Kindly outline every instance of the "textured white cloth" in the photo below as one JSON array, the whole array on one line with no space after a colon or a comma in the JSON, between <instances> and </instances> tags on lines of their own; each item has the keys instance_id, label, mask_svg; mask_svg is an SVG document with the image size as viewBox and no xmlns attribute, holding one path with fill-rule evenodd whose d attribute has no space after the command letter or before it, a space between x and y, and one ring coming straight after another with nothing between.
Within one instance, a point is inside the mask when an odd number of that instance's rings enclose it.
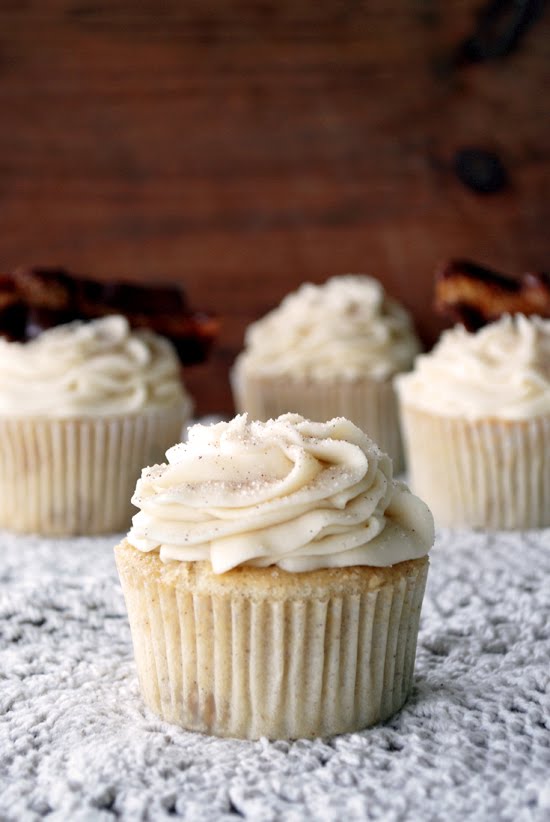
<instances>
[{"instance_id":1,"label":"textured white cloth","mask_svg":"<svg viewBox=\"0 0 550 822\"><path fill-rule=\"evenodd\" d=\"M101 822L109 820L228 820L240 817L265 822L307 820L468 820L548 820L550 816L550 530L523 534L439 533L434 552L420 634L415 690L407 706L386 724L364 732L326 740L269 743L222 740L189 733L157 720L143 705L139 697L126 614L112 556L113 539L44 540L0 534L0 821L31 822L46 815L50 822Z\"/></svg>"}]
</instances>

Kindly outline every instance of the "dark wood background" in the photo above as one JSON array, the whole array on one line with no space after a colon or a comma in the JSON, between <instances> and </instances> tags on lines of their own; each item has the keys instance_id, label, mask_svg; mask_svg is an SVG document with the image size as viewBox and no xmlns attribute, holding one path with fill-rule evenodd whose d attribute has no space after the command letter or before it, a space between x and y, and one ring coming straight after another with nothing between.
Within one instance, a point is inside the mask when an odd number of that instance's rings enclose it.
<instances>
[{"instance_id":1,"label":"dark wood background","mask_svg":"<svg viewBox=\"0 0 550 822\"><path fill-rule=\"evenodd\" d=\"M440 327L430 307L434 266L450 255L469 256L511 272L548 267L550 222L550 15L542 3L538 20L524 32L515 52L503 58L470 63L455 59L461 44L476 29L481 0L373 0L369 2L284 0L141 0L0 0L0 267L8 270L19 263L60 264L98 277L184 282L194 305L220 312L224 326L212 362L188 373L201 412L232 409L226 372L241 344L244 327L306 278L318 282L335 273L366 271L377 276L412 309L426 342L432 342ZM497 151L508 173L509 187L491 195L474 194L457 179L452 166L455 151L468 145Z\"/></svg>"}]
</instances>

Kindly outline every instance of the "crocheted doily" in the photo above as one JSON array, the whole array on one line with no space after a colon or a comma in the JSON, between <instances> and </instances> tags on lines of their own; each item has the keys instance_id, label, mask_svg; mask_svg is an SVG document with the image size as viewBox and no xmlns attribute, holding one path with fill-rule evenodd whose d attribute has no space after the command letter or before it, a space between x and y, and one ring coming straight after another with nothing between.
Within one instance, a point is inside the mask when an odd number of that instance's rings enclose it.
<instances>
[{"instance_id":1,"label":"crocheted doily","mask_svg":"<svg viewBox=\"0 0 550 822\"><path fill-rule=\"evenodd\" d=\"M548 820L550 816L550 530L522 534L438 533L421 624L414 693L405 708L383 726L327 740L283 742L221 740L183 731L156 719L140 701L125 610L112 556L113 539L48 540L0 534L0 820L30 821L47 816L53 822L92 822L115 819L258 820L457 820Z\"/></svg>"}]
</instances>

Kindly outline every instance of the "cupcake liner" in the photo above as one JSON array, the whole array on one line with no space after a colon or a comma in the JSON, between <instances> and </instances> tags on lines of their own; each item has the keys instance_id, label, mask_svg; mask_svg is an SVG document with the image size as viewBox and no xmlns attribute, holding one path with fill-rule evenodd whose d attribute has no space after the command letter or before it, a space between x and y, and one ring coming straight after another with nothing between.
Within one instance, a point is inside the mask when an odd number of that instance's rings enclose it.
<instances>
[{"instance_id":1,"label":"cupcake liner","mask_svg":"<svg viewBox=\"0 0 550 822\"><path fill-rule=\"evenodd\" d=\"M105 533L126 530L135 511L129 502L142 467L163 460L166 449L180 439L186 411L183 405L130 416L71 419L0 419L0 526L19 532L58 536Z\"/></svg>"},{"instance_id":2,"label":"cupcake liner","mask_svg":"<svg viewBox=\"0 0 550 822\"><path fill-rule=\"evenodd\" d=\"M288 412L298 413L310 419L323 422L338 416L345 416L368 434L393 461L395 475L403 469L403 458L396 396L391 380L383 381L364 377L323 381L304 378L254 376L246 373L237 366L233 371L231 380L236 408L240 412L247 411L252 419L267 420Z\"/></svg>"},{"instance_id":3,"label":"cupcake liner","mask_svg":"<svg viewBox=\"0 0 550 822\"><path fill-rule=\"evenodd\" d=\"M550 416L518 421L492 419L473 421L437 416L405 406L401 410L411 489L430 506L437 524L444 526L464 526L495 529L523 529L550 526Z\"/></svg>"},{"instance_id":4,"label":"cupcake liner","mask_svg":"<svg viewBox=\"0 0 550 822\"><path fill-rule=\"evenodd\" d=\"M261 737L289 739L337 734L365 728L390 716L404 705L412 683L420 611L428 569L427 558L405 562L388 569L343 569L295 575L272 569L246 569L246 586L237 570L208 585L189 566L207 563L162 563L157 555L144 555L124 542L114 551L127 606L141 691L146 704L164 719L190 729L216 735L255 739ZM285 577L293 580L288 591L284 588ZM311 578L322 581L312 586Z\"/></svg>"}]
</instances>

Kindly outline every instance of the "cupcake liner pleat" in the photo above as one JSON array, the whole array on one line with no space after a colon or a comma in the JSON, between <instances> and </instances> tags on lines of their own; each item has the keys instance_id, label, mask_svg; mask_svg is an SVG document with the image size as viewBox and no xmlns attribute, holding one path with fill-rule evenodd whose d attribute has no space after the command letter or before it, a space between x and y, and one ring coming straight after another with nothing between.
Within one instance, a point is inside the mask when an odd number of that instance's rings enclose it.
<instances>
[{"instance_id":1,"label":"cupcake liner pleat","mask_svg":"<svg viewBox=\"0 0 550 822\"><path fill-rule=\"evenodd\" d=\"M108 533L127 529L133 512L130 500L142 467L162 460L166 449L180 439L184 418L183 408L177 407L123 417L67 419L38 419L0 420L0 526L20 532L63 536L67 535Z\"/></svg>"},{"instance_id":2,"label":"cupcake liner pleat","mask_svg":"<svg viewBox=\"0 0 550 822\"><path fill-rule=\"evenodd\" d=\"M141 691L146 704L162 718L191 730L217 735L256 739L262 737L287 739L337 734L364 728L387 718L403 706L412 685L419 619L428 566L423 559L410 564L407 573L395 574L395 582L387 582L378 589L334 596L273 599L199 592L183 580L171 585L159 580L158 575L143 573L130 554L136 550L129 547L117 562L127 606Z\"/></svg>"},{"instance_id":3,"label":"cupcake liner pleat","mask_svg":"<svg viewBox=\"0 0 550 822\"><path fill-rule=\"evenodd\" d=\"M288 412L298 413L307 418L323 422L341 415L348 418L369 435L394 462L394 474L403 469L403 458L396 395L391 381L376 380L365 377L322 381L318 380L281 377L273 378L249 375L237 367L232 374L232 385L236 408L241 413L246 411L254 419L267 420Z\"/></svg>"},{"instance_id":4,"label":"cupcake liner pleat","mask_svg":"<svg viewBox=\"0 0 550 822\"><path fill-rule=\"evenodd\" d=\"M516 421L490 419L472 421L436 416L404 406L402 413L404 434L411 489L430 506L437 524L444 526L464 526L497 529L524 529L550 526L550 416Z\"/></svg>"}]
</instances>

